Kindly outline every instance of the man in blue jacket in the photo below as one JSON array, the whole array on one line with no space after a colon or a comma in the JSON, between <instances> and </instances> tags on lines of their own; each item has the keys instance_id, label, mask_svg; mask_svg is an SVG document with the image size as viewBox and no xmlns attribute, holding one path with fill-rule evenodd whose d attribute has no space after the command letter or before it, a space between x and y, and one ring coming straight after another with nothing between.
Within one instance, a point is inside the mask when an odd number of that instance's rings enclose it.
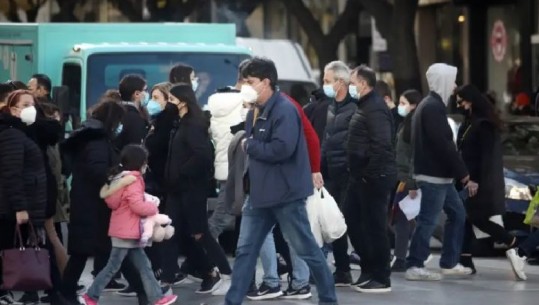
<instances>
[{"instance_id":1,"label":"man in blue jacket","mask_svg":"<svg viewBox=\"0 0 539 305\"><path fill-rule=\"evenodd\" d=\"M306 143L299 114L296 108L276 89L277 75L276 67L271 60L263 58L254 58L240 71L245 82L241 91L245 99L255 100L256 108L248 114L246 122L246 138L241 143L248 157L248 170L245 181L246 191L250 198L244 207L231 286L225 301L225 305L237 305L242 303L250 284L249 280L254 272L262 243L274 225L278 222L285 238L301 259L307 263L317 284L319 304L337 304L333 277L311 231L305 206L305 199L313 193L313 186Z\"/></svg>"}]
</instances>

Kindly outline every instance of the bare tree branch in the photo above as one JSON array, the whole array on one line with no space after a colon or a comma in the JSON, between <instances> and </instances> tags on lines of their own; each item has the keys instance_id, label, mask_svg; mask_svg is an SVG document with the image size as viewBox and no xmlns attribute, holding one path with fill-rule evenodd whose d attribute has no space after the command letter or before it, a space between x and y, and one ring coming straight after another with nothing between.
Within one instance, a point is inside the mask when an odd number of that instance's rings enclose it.
<instances>
[{"instance_id":1,"label":"bare tree branch","mask_svg":"<svg viewBox=\"0 0 539 305\"><path fill-rule=\"evenodd\" d=\"M353 0L348 0L343 12L339 16L337 20L328 35L331 44L338 44L347 34L355 32L357 29L357 22L359 14L362 8L360 2Z\"/></svg>"},{"instance_id":2,"label":"bare tree branch","mask_svg":"<svg viewBox=\"0 0 539 305\"><path fill-rule=\"evenodd\" d=\"M294 14L294 15L313 44L316 50L317 49L325 48L324 47L323 39L315 39L318 37L323 37L325 36L322 30L318 21L317 21L312 13L302 0L282 0L282 2L290 13Z\"/></svg>"},{"instance_id":3,"label":"bare tree branch","mask_svg":"<svg viewBox=\"0 0 539 305\"><path fill-rule=\"evenodd\" d=\"M393 22L394 6L386 0L359 0L363 6L377 21L376 26L382 36L387 39L391 33L391 25ZM401 2L408 2L408 0L397 0L396 3ZM384 22L380 21L384 20Z\"/></svg>"}]
</instances>

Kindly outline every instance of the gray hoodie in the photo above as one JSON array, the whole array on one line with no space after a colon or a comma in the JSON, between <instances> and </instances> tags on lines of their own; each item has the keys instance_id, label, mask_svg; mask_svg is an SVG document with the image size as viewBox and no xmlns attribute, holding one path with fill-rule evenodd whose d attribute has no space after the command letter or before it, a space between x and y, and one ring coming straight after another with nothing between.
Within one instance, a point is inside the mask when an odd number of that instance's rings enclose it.
<instances>
[{"instance_id":1,"label":"gray hoodie","mask_svg":"<svg viewBox=\"0 0 539 305\"><path fill-rule=\"evenodd\" d=\"M456 78L458 70L456 67L442 63L435 63L429 67L426 73L426 77L429 85L429 90L437 93L442 99L446 106L448 105L449 99L453 92L456 86Z\"/></svg>"}]
</instances>

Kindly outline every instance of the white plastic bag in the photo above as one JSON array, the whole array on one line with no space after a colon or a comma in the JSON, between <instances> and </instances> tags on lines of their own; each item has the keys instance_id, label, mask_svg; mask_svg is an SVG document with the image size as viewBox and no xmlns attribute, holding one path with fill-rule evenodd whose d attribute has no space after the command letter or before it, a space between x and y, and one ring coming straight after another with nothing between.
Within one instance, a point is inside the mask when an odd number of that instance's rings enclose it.
<instances>
[{"instance_id":1,"label":"white plastic bag","mask_svg":"<svg viewBox=\"0 0 539 305\"><path fill-rule=\"evenodd\" d=\"M314 194L307 198L306 203L306 208L310 224L311 230L319 247L322 247L324 242L322 235L321 228L319 221L319 206L320 202L317 198L316 193Z\"/></svg>"},{"instance_id":2,"label":"white plastic bag","mask_svg":"<svg viewBox=\"0 0 539 305\"><path fill-rule=\"evenodd\" d=\"M330 243L342 237L347 232L347 226L343 215L335 200L325 188L319 190L315 190L315 194L319 203L318 214L318 220L320 224L323 239L325 243Z\"/></svg>"},{"instance_id":3,"label":"white plastic bag","mask_svg":"<svg viewBox=\"0 0 539 305\"><path fill-rule=\"evenodd\" d=\"M401 210L404 214L406 216L407 220L411 220L416 218L420 211L422 194L421 189L417 189L417 196L415 199L411 199L410 195L408 195L398 203Z\"/></svg>"}]
</instances>

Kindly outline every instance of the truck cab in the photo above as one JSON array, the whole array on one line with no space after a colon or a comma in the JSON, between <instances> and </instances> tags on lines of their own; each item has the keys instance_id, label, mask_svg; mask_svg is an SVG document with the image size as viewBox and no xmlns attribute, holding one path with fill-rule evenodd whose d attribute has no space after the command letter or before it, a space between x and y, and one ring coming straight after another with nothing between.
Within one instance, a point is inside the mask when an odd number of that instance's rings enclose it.
<instances>
[{"instance_id":1,"label":"truck cab","mask_svg":"<svg viewBox=\"0 0 539 305\"><path fill-rule=\"evenodd\" d=\"M199 80L199 87L196 94L201 106L207 103L208 97L218 88L235 84L237 77L239 63L252 55L248 48L236 45L235 26L230 24L189 24L181 23L115 24L0 24L0 53L2 60L0 67L0 79L15 79L25 82L35 73L46 73L53 82L53 98L61 107L65 114L70 114L73 129L86 119L88 109L95 105L106 90L118 88L118 84L122 77L128 74L138 74L146 79L149 87L168 80L169 71L176 63L184 63L193 67Z\"/></svg>"}]
</instances>

